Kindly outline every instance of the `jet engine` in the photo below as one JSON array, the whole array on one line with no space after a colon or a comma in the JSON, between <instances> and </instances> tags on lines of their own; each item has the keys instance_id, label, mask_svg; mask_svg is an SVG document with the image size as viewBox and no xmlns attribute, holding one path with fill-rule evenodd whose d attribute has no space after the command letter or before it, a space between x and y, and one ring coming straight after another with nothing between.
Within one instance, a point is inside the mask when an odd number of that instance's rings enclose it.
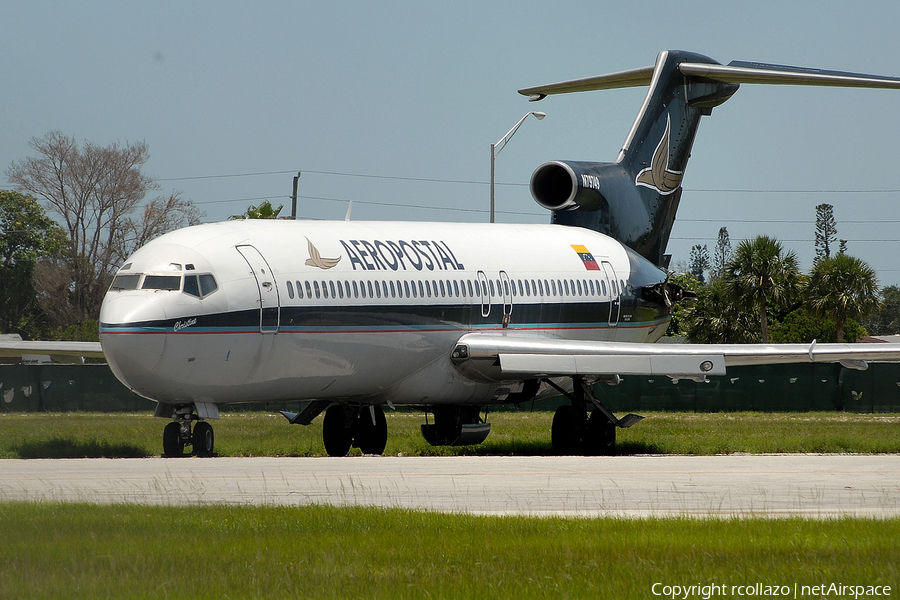
<instances>
[{"instance_id":1,"label":"jet engine","mask_svg":"<svg viewBox=\"0 0 900 600\"><path fill-rule=\"evenodd\" d=\"M563 161L552 161L537 167L531 178L530 187L533 198L541 207L555 211L596 211L608 206L604 193L608 184L623 176L622 170L618 165L606 163Z\"/></svg>"}]
</instances>

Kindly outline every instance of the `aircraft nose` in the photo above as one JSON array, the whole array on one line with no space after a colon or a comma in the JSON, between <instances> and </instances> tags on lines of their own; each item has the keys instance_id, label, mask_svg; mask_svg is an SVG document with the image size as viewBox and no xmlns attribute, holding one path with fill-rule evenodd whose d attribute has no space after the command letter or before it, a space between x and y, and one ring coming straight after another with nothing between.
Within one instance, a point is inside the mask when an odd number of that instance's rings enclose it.
<instances>
[{"instance_id":1,"label":"aircraft nose","mask_svg":"<svg viewBox=\"0 0 900 600\"><path fill-rule=\"evenodd\" d=\"M154 371L163 354L167 329L165 325L166 313L162 306L152 298L126 293L110 293L103 303L100 316L100 337L101 345L111 369L118 379L138 393L147 395L154 376Z\"/></svg>"}]
</instances>

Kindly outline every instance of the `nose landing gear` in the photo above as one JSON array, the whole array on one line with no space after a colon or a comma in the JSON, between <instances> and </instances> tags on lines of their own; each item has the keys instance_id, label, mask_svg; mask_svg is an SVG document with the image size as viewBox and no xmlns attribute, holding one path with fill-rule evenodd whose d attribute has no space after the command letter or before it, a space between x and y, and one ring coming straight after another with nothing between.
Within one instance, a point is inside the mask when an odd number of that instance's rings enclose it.
<instances>
[{"instance_id":1,"label":"nose landing gear","mask_svg":"<svg viewBox=\"0 0 900 600\"><path fill-rule=\"evenodd\" d=\"M164 427L163 438L163 455L170 458L184 456L184 447L189 445L193 447L193 454L200 457L209 457L214 455L214 434L212 426L194 413L194 405L175 406L171 415L174 420ZM196 421L192 432L191 421Z\"/></svg>"}]
</instances>

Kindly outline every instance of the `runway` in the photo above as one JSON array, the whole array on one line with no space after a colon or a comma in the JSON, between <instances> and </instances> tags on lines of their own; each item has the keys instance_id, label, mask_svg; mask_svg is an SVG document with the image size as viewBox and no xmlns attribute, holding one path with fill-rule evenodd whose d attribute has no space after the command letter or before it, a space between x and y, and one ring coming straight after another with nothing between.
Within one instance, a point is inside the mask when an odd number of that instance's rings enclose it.
<instances>
[{"instance_id":1,"label":"runway","mask_svg":"<svg viewBox=\"0 0 900 600\"><path fill-rule=\"evenodd\" d=\"M275 458L20 460L0 460L0 501L22 500L165 505L223 504L238 505L359 505L479 514L645 517L664 516L796 516L826 518L846 515L882 518L900 516L900 455L734 455L706 457L668 456L581 457L424 457Z\"/></svg>"}]
</instances>

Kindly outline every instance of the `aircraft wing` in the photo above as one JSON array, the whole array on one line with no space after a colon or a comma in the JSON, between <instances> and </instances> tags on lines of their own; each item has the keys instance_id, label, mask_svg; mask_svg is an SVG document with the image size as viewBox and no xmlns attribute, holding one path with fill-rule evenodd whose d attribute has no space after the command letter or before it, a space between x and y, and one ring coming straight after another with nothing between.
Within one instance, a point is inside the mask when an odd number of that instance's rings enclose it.
<instances>
[{"instance_id":1,"label":"aircraft wing","mask_svg":"<svg viewBox=\"0 0 900 600\"><path fill-rule=\"evenodd\" d=\"M28 341L0 339L0 356L48 355L56 362L72 363L81 362L83 358L106 358L99 342L49 341Z\"/></svg>"},{"instance_id":2,"label":"aircraft wing","mask_svg":"<svg viewBox=\"0 0 900 600\"><path fill-rule=\"evenodd\" d=\"M451 358L461 371L476 380L497 381L579 375L590 376L642 375L701 380L708 376L725 375L727 366L815 362L839 362L847 368L866 369L868 361L880 362L900 361L900 344L725 344L663 344L612 342L576 341L526 336L526 335L466 334L458 341Z\"/></svg>"}]
</instances>

